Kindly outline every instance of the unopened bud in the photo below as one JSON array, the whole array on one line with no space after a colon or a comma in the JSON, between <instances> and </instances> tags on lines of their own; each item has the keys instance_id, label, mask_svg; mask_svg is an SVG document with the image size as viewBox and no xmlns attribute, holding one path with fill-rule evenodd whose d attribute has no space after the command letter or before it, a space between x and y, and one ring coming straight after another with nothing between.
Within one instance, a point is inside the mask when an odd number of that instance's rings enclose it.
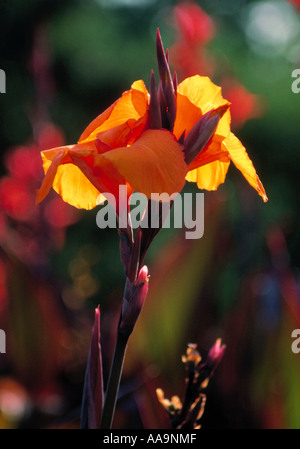
<instances>
[{"instance_id":1,"label":"unopened bud","mask_svg":"<svg viewBox=\"0 0 300 449\"><path fill-rule=\"evenodd\" d=\"M148 292L149 282L148 268L144 265L139 272L137 279L133 283L127 277L126 281L123 300L122 305L122 311L120 323L119 328L122 332L126 332L129 336L133 330L143 306Z\"/></svg>"},{"instance_id":2,"label":"unopened bud","mask_svg":"<svg viewBox=\"0 0 300 449\"><path fill-rule=\"evenodd\" d=\"M230 105L225 105L215 110L210 110L199 119L195 124L184 140L184 149L185 161L187 165L190 165L199 154L205 147L208 143L212 137L216 129L221 118L226 111Z\"/></svg>"},{"instance_id":3,"label":"unopened bud","mask_svg":"<svg viewBox=\"0 0 300 449\"><path fill-rule=\"evenodd\" d=\"M221 344L221 339L219 338L212 347L209 352L206 359L206 364L214 370L220 362L224 354L226 346Z\"/></svg>"},{"instance_id":4,"label":"unopened bud","mask_svg":"<svg viewBox=\"0 0 300 449\"><path fill-rule=\"evenodd\" d=\"M162 129L161 112L159 101L157 88L155 78L153 71L151 73L150 95L150 103L148 113L148 127L151 129Z\"/></svg>"},{"instance_id":5,"label":"unopened bud","mask_svg":"<svg viewBox=\"0 0 300 449\"><path fill-rule=\"evenodd\" d=\"M168 54L164 50L159 30L157 30L156 42L157 56L158 68L160 81L159 88L159 99L161 107L162 113L162 120L163 126L172 131L174 125L176 114L176 107L177 103L176 98L176 87L174 87L174 83L171 75L168 60Z\"/></svg>"},{"instance_id":6,"label":"unopened bud","mask_svg":"<svg viewBox=\"0 0 300 449\"><path fill-rule=\"evenodd\" d=\"M122 264L123 264L126 276L128 271L128 267L130 260L133 243L132 234L131 236L130 230L127 226L127 229L120 229L118 230L120 241L119 239L119 244L120 256Z\"/></svg>"}]
</instances>

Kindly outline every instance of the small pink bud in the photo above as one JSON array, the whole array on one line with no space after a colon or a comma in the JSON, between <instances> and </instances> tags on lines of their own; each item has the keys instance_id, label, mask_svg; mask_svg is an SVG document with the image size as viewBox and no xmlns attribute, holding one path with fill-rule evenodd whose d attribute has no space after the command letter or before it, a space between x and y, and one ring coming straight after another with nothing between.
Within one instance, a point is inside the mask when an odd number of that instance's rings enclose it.
<instances>
[{"instance_id":1,"label":"small pink bud","mask_svg":"<svg viewBox=\"0 0 300 449\"><path fill-rule=\"evenodd\" d=\"M206 365L210 367L212 371L213 372L222 359L226 347L225 345L221 345L221 339L219 338L212 347L209 352L206 359Z\"/></svg>"}]
</instances>

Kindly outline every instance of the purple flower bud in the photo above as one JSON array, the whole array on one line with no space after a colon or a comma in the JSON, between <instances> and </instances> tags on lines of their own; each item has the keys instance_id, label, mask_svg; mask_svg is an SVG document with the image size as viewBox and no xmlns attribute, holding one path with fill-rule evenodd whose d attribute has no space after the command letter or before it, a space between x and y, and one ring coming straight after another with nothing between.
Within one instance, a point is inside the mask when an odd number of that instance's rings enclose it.
<instances>
[{"instance_id":1,"label":"purple flower bud","mask_svg":"<svg viewBox=\"0 0 300 449\"><path fill-rule=\"evenodd\" d=\"M121 261L124 267L125 273L126 277L127 276L129 263L130 261L131 254L133 243L132 233L132 229L128 226L126 229L122 228L118 228L119 238L119 245L120 255Z\"/></svg>"},{"instance_id":2,"label":"purple flower bud","mask_svg":"<svg viewBox=\"0 0 300 449\"><path fill-rule=\"evenodd\" d=\"M119 325L119 330L129 335L130 335L133 330L143 306L148 292L149 282L148 270L147 266L143 266L139 272L137 279L133 283L127 277L126 281L123 300L122 304L122 308L121 319Z\"/></svg>"},{"instance_id":3,"label":"purple flower bud","mask_svg":"<svg viewBox=\"0 0 300 449\"><path fill-rule=\"evenodd\" d=\"M127 276L130 282L133 283L136 279L138 274L138 270L140 265L140 253L141 247L142 231L140 227L137 230L135 235L129 262L128 265L128 269Z\"/></svg>"},{"instance_id":4,"label":"purple flower bud","mask_svg":"<svg viewBox=\"0 0 300 449\"><path fill-rule=\"evenodd\" d=\"M159 101L157 88L155 78L153 71L151 71L150 95L150 103L148 113L148 127L151 129L162 129L161 112Z\"/></svg>"},{"instance_id":5,"label":"purple flower bud","mask_svg":"<svg viewBox=\"0 0 300 449\"><path fill-rule=\"evenodd\" d=\"M172 132L173 128L176 116L176 108L177 104L176 99L176 91L171 75L168 61L168 57L164 50L159 30L157 30L156 44L157 54L158 68L160 81L159 90L159 97L162 113L162 121L164 126Z\"/></svg>"},{"instance_id":6,"label":"purple flower bud","mask_svg":"<svg viewBox=\"0 0 300 449\"><path fill-rule=\"evenodd\" d=\"M206 366L210 369L211 375L212 375L214 371L220 362L224 354L226 347L226 345L221 345L221 338L217 339L215 343L210 350L208 354L205 362Z\"/></svg>"},{"instance_id":7,"label":"purple flower bud","mask_svg":"<svg viewBox=\"0 0 300 449\"><path fill-rule=\"evenodd\" d=\"M175 71L174 70L173 81L173 82L175 93L175 95L177 91L178 81L177 72Z\"/></svg>"},{"instance_id":8,"label":"purple flower bud","mask_svg":"<svg viewBox=\"0 0 300 449\"><path fill-rule=\"evenodd\" d=\"M209 141L212 137L216 129L221 118L228 108L230 106L226 105L214 110L210 110L199 119L185 138L184 143L184 150L186 165L190 165L193 161L205 147Z\"/></svg>"}]
</instances>

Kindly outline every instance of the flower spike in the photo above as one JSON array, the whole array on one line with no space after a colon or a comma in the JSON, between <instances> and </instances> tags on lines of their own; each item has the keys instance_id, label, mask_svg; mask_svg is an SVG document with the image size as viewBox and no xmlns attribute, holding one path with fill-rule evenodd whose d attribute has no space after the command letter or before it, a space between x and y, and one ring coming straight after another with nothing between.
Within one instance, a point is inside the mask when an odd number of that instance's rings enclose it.
<instances>
[{"instance_id":1,"label":"flower spike","mask_svg":"<svg viewBox=\"0 0 300 449\"><path fill-rule=\"evenodd\" d=\"M178 72L174 71L173 79L173 83L175 92L176 95L178 83L178 78L177 73Z\"/></svg>"},{"instance_id":2,"label":"flower spike","mask_svg":"<svg viewBox=\"0 0 300 449\"><path fill-rule=\"evenodd\" d=\"M140 261L141 242L142 238L142 231L140 227L139 227L136 232L133 243L129 261L128 262L128 267L127 276L131 282L135 281L138 275L138 272Z\"/></svg>"},{"instance_id":3,"label":"flower spike","mask_svg":"<svg viewBox=\"0 0 300 449\"><path fill-rule=\"evenodd\" d=\"M132 333L145 301L148 292L149 284L149 279L148 270L147 266L143 266L140 270L137 278L134 282L130 282L129 278L126 279L126 283L124 293L122 305L122 310L121 317L119 325L119 332L121 332L128 336Z\"/></svg>"},{"instance_id":4,"label":"flower spike","mask_svg":"<svg viewBox=\"0 0 300 449\"><path fill-rule=\"evenodd\" d=\"M157 87L153 70L151 72L150 93L150 102L148 114L148 127L151 129L161 129L162 127L161 112L158 95Z\"/></svg>"},{"instance_id":5,"label":"flower spike","mask_svg":"<svg viewBox=\"0 0 300 449\"><path fill-rule=\"evenodd\" d=\"M159 91L161 104L164 114L166 121L166 128L172 131L174 124L176 116L176 93L171 75L169 66L168 62L168 58L164 50L159 30L157 30L156 46L157 52L157 56L158 66L160 81Z\"/></svg>"}]
</instances>

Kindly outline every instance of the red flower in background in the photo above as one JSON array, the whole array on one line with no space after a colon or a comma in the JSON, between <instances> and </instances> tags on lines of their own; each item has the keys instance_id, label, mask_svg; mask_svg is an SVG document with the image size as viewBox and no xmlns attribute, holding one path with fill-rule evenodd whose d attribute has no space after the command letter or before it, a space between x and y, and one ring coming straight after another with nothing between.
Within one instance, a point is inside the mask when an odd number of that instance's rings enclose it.
<instances>
[{"instance_id":1,"label":"red flower in background","mask_svg":"<svg viewBox=\"0 0 300 449\"><path fill-rule=\"evenodd\" d=\"M5 176L0 181L0 201L1 209L10 217L16 220L25 221L29 221L34 214L32 199L30 192L24 184L18 180L11 177Z\"/></svg>"},{"instance_id":2,"label":"red flower in background","mask_svg":"<svg viewBox=\"0 0 300 449\"><path fill-rule=\"evenodd\" d=\"M180 30L183 39L188 42L192 45L204 45L214 37L215 33L215 25L213 21L208 14L205 13L197 4L191 3L183 3L183 4L175 6L174 10L174 14Z\"/></svg>"},{"instance_id":3,"label":"red flower in background","mask_svg":"<svg viewBox=\"0 0 300 449\"><path fill-rule=\"evenodd\" d=\"M170 53L175 66L179 69L179 73L183 78L197 74L205 74L209 75L213 72L214 66L213 58L208 58L205 50L205 46L215 35L215 24L208 14L205 13L197 4L191 3L183 3L174 7L175 28L177 29L179 35L177 41L170 50Z\"/></svg>"},{"instance_id":4,"label":"red flower in background","mask_svg":"<svg viewBox=\"0 0 300 449\"><path fill-rule=\"evenodd\" d=\"M36 207L36 191L40 185L43 175L40 159L40 151L64 144L64 136L60 129L51 123L48 111L54 92L50 67L51 57L48 46L48 39L45 33L46 27L38 30L33 44L32 61L28 64L35 87L36 98L30 109L31 113L28 119L32 125L32 141L6 149L3 158L5 173L0 180L0 328L6 331L7 354L1 354L1 373L7 376L0 384L0 428L18 427L22 423L41 417L46 406L48 413L56 413L57 407L66 405L59 378L62 371L71 360L75 351L70 335L70 327L66 320L66 309L62 307L63 289L48 280L51 273L51 257L55 251L61 250L64 244L67 227L80 219L80 213L53 194L49 196L39 208ZM13 403L15 399L20 406L18 411ZM66 342L70 343L69 349L66 353ZM10 406L15 410L10 415Z\"/></svg>"},{"instance_id":5,"label":"red flower in background","mask_svg":"<svg viewBox=\"0 0 300 449\"><path fill-rule=\"evenodd\" d=\"M43 175L40 160L40 151L53 145L60 145L65 141L61 131L51 123L46 122L41 128L38 134L37 143L31 143L8 149L3 159L8 173L0 179L0 245L26 263L38 264L46 258L47 249L51 247L60 247L64 240L65 228L78 220L78 212L58 198L50 197L39 211L36 207L36 198L35 191L39 186ZM48 241L48 245L40 245L40 239Z\"/></svg>"},{"instance_id":6,"label":"red flower in background","mask_svg":"<svg viewBox=\"0 0 300 449\"><path fill-rule=\"evenodd\" d=\"M289 0L290 2L291 3L297 7L300 8L300 0Z\"/></svg>"},{"instance_id":7,"label":"red flower in background","mask_svg":"<svg viewBox=\"0 0 300 449\"><path fill-rule=\"evenodd\" d=\"M264 103L262 98L258 95L252 93L244 87L244 86L234 79L223 80L222 86L224 94L231 105L230 109L231 111L232 126L235 128L241 127L247 120L262 117L264 110Z\"/></svg>"},{"instance_id":8,"label":"red flower in background","mask_svg":"<svg viewBox=\"0 0 300 449\"><path fill-rule=\"evenodd\" d=\"M173 10L175 28L178 34L177 40L170 50L171 57L175 67L182 77L189 77L197 74L206 75L212 77L214 73L221 72L221 77L217 82L222 88L225 97L231 104L230 108L233 128L241 127L247 120L260 117L263 112L263 104L262 99L245 88L231 73L231 69L224 64L219 68L212 54L206 47L209 42L215 37L217 28L216 24L212 18L200 8L198 4L191 2L184 2L175 6ZM300 4L299 0L294 0L294 4Z\"/></svg>"}]
</instances>

